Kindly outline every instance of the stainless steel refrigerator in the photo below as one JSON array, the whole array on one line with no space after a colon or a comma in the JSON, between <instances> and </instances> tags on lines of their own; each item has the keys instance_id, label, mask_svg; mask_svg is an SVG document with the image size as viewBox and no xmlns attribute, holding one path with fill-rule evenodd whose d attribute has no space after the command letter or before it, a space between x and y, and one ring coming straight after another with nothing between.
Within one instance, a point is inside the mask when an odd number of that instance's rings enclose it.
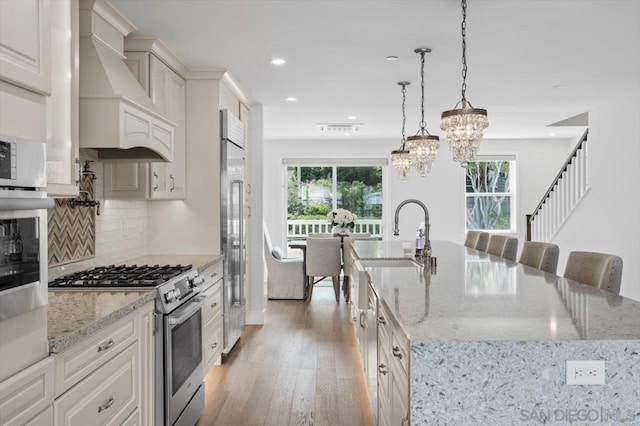
<instances>
[{"instance_id":1,"label":"stainless steel refrigerator","mask_svg":"<svg viewBox=\"0 0 640 426\"><path fill-rule=\"evenodd\" d=\"M245 284L246 254L244 206L244 124L227 110L221 110L221 248L224 258L223 301L224 341L223 353L228 354L240 337L246 321Z\"/></svg>"}]
</instances>

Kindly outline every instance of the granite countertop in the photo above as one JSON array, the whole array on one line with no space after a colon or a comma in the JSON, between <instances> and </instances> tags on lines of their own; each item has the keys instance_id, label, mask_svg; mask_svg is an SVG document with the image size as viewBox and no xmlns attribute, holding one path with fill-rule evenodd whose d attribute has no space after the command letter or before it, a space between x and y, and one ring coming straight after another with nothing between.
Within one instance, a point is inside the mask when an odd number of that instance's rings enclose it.
<instances>
[{"instance_id":1,"label":"granite countertop","mask_svg":"<svg viewBox=\"0 0 640 426\"><path fill-rule=\"evenodd\" d=\"M640 340L640 302L587 286L510 261L445 241L432 241L433 255L438 259L435 273L425 275L422 267L378 267L366 268L376 292L384 305L396 316L395 320L413 342L500 341L620 340ZM402 242L376 241L355 241L354 248L358 259L403 259Z\"/></svg>"},{"instance_id":2,"label":"granite countertop","mask_svg":"<svg viewBox=\"0 0 640 426\"><path fill-rule=\"evenodd\" d=\"M48 299L48 330L49 352L54 353L59 353L89 336L105 328L117 320L148 303L153 301L156 293L155 289L150 289L138 291L120 290L111 291L86 289L80 290L49 290Z\"/></svg>"}]
</instances>

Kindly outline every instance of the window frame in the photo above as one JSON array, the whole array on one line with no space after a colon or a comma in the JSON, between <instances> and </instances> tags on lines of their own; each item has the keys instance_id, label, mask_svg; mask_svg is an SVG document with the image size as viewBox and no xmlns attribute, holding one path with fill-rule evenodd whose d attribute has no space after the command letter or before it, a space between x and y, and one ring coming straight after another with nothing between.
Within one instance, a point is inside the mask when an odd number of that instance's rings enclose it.
<instances>
[{"instance_id":1,"label":"window frame","mask_svg":"<svg viewBox=\"0 0 640 426\"><path fill-rule=\"evenodd\" d=\"M500 162L509 161L509 182L510 192L467 192L466 187L467 183L466 178L466 168L462 168L464 176L463 183L464 228L465 232L472 231L479 231L500 234L516 234L518 229L517 212L517 158L512 155L507 155L503 156L477 156L468 162L478 163L487 162ZM492 196L498 197L503 196L508 196L510 201L510 213L509 217L510 225L509 229L474 229L468 228L467 207L467 202L468 198L478 198L483 197Z\"/></svg>"}]
</instances>

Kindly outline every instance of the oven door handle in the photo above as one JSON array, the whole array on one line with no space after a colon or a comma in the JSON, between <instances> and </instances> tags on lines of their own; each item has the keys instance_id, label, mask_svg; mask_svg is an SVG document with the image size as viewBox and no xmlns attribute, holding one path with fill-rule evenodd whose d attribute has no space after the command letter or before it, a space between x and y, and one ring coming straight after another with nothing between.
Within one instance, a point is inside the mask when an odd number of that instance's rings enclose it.
<instances>
[{"instance_id":1,"label":"oven door handle","mask_svg":"<svg viewBox=\"0 0 640 426\"><path fill-rule=\"evenodd\" d=\"M178 325L183 323L195 313L203 307L205 297L201 296L196 296L194 301L191 302L189 306L185 307L183 312L179 316L174 318L170 316L168 319L168 324L173 326L174 325Z\"/></svg>"}]
</instances>

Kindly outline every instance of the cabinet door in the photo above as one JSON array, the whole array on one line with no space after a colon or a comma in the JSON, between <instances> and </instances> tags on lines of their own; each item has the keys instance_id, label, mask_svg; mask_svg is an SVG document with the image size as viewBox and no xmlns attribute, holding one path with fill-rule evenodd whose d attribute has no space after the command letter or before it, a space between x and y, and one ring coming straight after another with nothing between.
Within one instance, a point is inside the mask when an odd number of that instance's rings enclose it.
<instances>
[{"instance_id":1,"label":"cabinet door","mask_svg":"<svg viewBox=\"0 0 640 426\"><path fill-rule=\"evenodd\" d=\"M390 424L392 425L409 426L408 400L408 383L406 375L396 370L394 372L393 363L392 361L391 392L390 398L391 406L391 419Z\"/></svg>"},{"instance_id":2,"label":"cabinet door","mask_svg":"<svg viewBox=\"0 0 640 426\"><path fill-rule=\"evenodd\" d=\"M79 191L78 120L78 4L77 0L59 0L51 3L51 43L52 55L51 96L47 98L47 191L49 196L59 196L72 197L78 195Z\"/></svg>"},{"instance_id":3,"label":"cabinet door","mask_svg":"<svg viewBox=\"0 0 640 426\"><path fill-rule=\"evenodd\" d=\"M44 95L49 95L51 91L50 38L50 0L1 0L0 5L0 79Z\"/></svg>"},{"instance_id":4,"label":"cabinet door","mask_svg":"<svg viewBox=\"0 0 640 426\"><path fill-rule=\"evenodd\" d=\"M143 200L147 199L150 190L149 185L148 173L149 168L147 163L126 163L104 162L104 195L105 199L126 199ZM151 185L155 185L152 180Z\"/></svg>"},{"instance_id":5,"label":"cabinet door","mask_svg":"<svg viewBox=\"0 0 640 426\"><path fill-rule=\"evenodd\" d=\"M150 63L150 96L161 112L169 119L177 124L174 135L174 160L170 163L152 163L151 170L152 187L150 194L152 199L184 199L186 190L185 179L185 167L186 155L185 139L186 135L185 128L186 121L185 116L186 112L185 95L185 81L155 56L151 54Z\"/></svg>"}]
</instances>

